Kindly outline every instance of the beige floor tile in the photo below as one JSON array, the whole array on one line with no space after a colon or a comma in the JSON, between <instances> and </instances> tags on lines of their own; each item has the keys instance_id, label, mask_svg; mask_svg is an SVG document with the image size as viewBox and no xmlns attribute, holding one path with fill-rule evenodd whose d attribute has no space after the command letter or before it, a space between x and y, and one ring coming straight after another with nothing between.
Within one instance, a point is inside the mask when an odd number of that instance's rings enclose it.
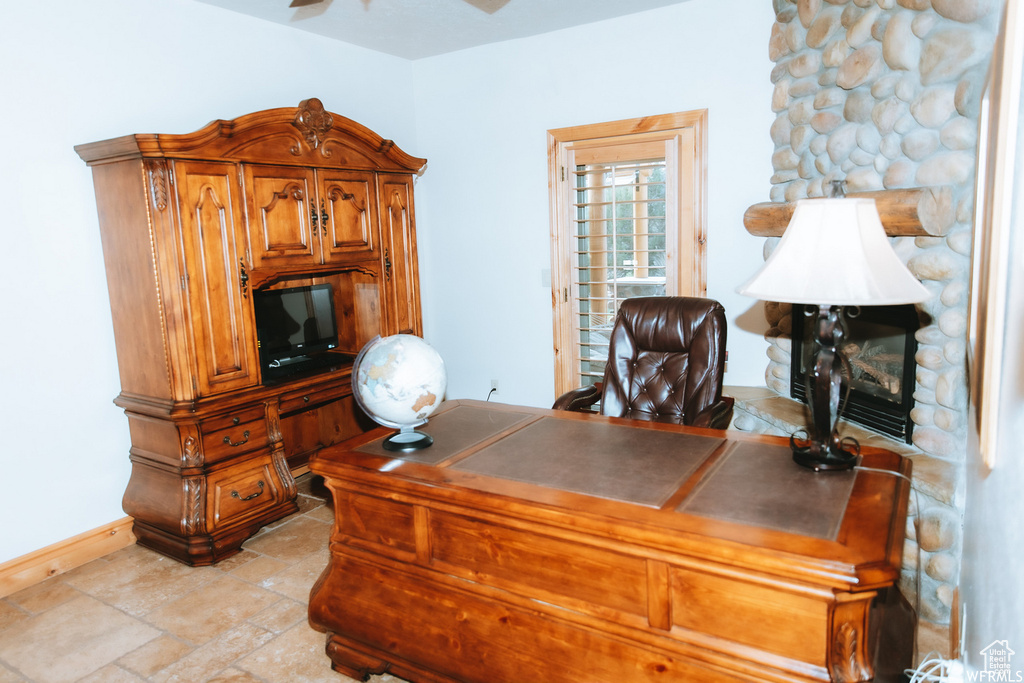
<instances>
[{"instance_id":1,"label":"beige floor tile","mask_svg":"<svg viewBox=\"0 0 1024 683\"><path fill-rule=\"evenodd\" d=\"M297 503L299 507L299 514L305 514L317 508L325 506L325 499L322 497L300 493L297 499ZM323 489L325 495L327 494L326 489Z\"/></svg>"},{"instance_id":2,"label":"beige floor tile","mask_svg":"<svg viewBox=\"0 0 1024 683\"><path fill-rule=\"evenodd\" d=\"M166 604L145 616L149 623L191 644L202 645L279 600L279 596L272 592L230 576L226 575Z\"/></svg>"},{"instance_id":3,"label":"beige floor tile","mask_svg":"<svg viewBox=\"0 0 1024 683\"><path fill-rule=\"evenodd\" d=\"M138 676L131 672L112 664L107 666L84 678L80 679L77 683L145 683L145 679Z\"/></svg>"},{"instance_id":4,"label":"beige floor tile","mask_svg":"<svg viewBox=\"0 0 1024 683\"><path fill-rule=\"evenodd\" d=\"M51 683L72 682L111 663L124 653L134 650L160 635L157 630L123 613L88 596L81 596L26 621L0 639L0 659L31 679Z\"/></svg>"},{"instance_id":5,"label":"beige floor tile","mask_svg":"<svg viewBox=\"0 0 1024 683\"><path fill-rule=\"evenodd\" d=\"M328 564L329 552L326 547L307 557L295 565L260 582L260 586L308 605L310 590Z\"/></svg>"},{"instance_id":6,"label":"beige floor tile","mask_svg":"<svg viewBox=\"0 0 1024 683\"><path fill-rule=\"evenodd\" d=\"M246 543L246 548L274 558L293 561L326 548L330 534L330 525L306 516L300 516L281 526L256 536Z\"/></svg>"},{"instance_id":7,"label":"beige floor tile","mask_svg":"<svg viewBox=\"0 0 1024 683\"><path fill-rule=\"evenodd\" d=\"M0 683L23 683L26 679L7 668L0 662Z\"/></svg>"},{"instance_id":8,"label":"beige floor tile","mask_svg":"<svg viewBox=\"0 0 1024 683\"><path fill-rule=\"evenodd\" d=\"M230 668L211 678L206 679L206 683L263 683L263 679L256 677L251 674L234 668Z\"/></svg>"},{"instance_id":9,"label":"beige floor tile","mask_svg":"<svg viewBox=\"0 0 1024 683\"><path fill-rule=\"evenodd\" d=\"M332 507L324 505L317 508L311 511L307 514L308 517L322 521L328 524L334 524L334 512Z\"/></svg>"},{"instance_id":10,"label":"beige floor tile","mask_svg":"<svg viewBox=\"0 0 1024 683\"><path fill-rule=\"evenodd\" d=\"M30 616L27 612L12 604L6 599L0 601L0 633L7 629L28 619Z\"/></svg>"},{"instance_id":11,"label":"beige floor tile","mask_svg":"<svg viewBox=\"0 0 1024 683\"><path fill-rule=\"evenodd\" d=\"M38 614L81 596L81 592L62 581L60 577L53 577L35 585L13 594L7 598L11 603L32 614Z\"/></svg>"},{"instance_id":12,"label":"beige floor tile","mask_svg":"<svg viewBox=\"0 0 1024 683\"><path fill-rule=\"evenodd\" d=\"M297 623L306 621L308 617L308 607L306 603L287 598L283 598L278 602L252 617L248 621L276 634L286 631Z\"/></svg>"},{"instance_id":13,"label":"beige floor tile","mask_svg":"<svg viewBox=\"0 0 1024 683\"><path fill-rule=\"evenodd\" d=\"M143 616L192 591L221 577L223 573L214 567L191 567L140 546L134 545L109 555L110 561L94 568L86 569L87 565L77 572L67 575L65 582L86 593L93 596L134 616Z\"/></svg>"},{"instance_id":14,"label":"beige floor tile","mask_svg":"<svg viewBox=\"0 0 1024 683\"><path fill-rule=\"evenodd\" d=\"M258 650L274 638L274 634L253 624L243 623L221 635L149 678L153 683L193 683L206 680L231 667L236 660Z\"/></svg>"},{"instance_id":15,"label":"beige floor tile","mask_svg":"<svg viewBox=\"0 0 1024 683\"><path fill-rule=\"evenodd\" d=\"M352 679L332 671L330 660L325 653L326 636L313 630L306 624L298 624L263 647L249 655L236 664L237 667L258 676L269 683L293 683L298 680L307 683L349 683Z\"/></svg>"},{"instance_id":16,"label":"beige floor tile","mask_svg":"<svg viewBox=\"0 0 1024 683\"><path fill-rule=\"evenodd\" d=\"M195 648L174 637L163 635L122 657L117 662L121 667L134 672L144 677L148 677L190 654Z\"/></svg>"},{"instance_id":17,"label":"beige floor tile","mask_svg":"<svg viewBox=\"0 0 1024 683\"><path fill-rule=\"evenodd\" d=\"M277 559L260 555L257 555L255 559L235 569L231 570L231 575L251 583L258 583L263 580L278 573L291 566L290 563Z\"/></svg>"},{"instance_id":18,"label":"beige floor tile","mask_svg":"<svg viewBox=\"0 0 1024 683\"><path fill-rule=\"evenodd\" d=\"M231 572L263 557L259 554L247 550L243 548L241 551L216 563L215 568L223 572Z\"/></svg>"}]
</instances>

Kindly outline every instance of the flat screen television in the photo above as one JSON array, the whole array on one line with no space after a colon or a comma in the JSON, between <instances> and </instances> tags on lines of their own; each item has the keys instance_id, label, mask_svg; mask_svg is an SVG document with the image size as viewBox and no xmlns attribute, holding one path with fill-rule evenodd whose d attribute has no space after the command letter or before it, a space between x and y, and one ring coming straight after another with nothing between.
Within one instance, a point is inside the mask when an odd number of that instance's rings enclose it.
<instances>
[{"instance_id":1,"label":"flat screen television","mask_svg":"<svg viewBox=\"0 0 1024 683\"><path fill-rule=\"evenodd\" d=\"M332 288L330 283L306 286L256 291L253 296L260 359L265 373L280 374L273 371L306 362L314 355L338 347L338 337ZM295 371L303 369L298 366Z\"/></svg>"}]
</instances>

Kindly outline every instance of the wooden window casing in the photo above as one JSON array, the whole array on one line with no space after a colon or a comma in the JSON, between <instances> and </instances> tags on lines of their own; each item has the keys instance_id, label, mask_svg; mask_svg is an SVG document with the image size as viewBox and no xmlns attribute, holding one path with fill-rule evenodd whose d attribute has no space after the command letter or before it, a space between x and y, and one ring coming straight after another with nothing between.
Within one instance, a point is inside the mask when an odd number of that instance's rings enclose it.
<instances>
[{"instance_id":1,"label":"wooden window casing","mask_svg":"<svg viewBox=\"0 0 1024 683\"><path fill-rule=\"evenodd\" d=\"M598 223L603 219L583 216L585 188L597 189L582 177L596 169L636 165L639 172L653 160L664 160L665 294L672 296L706 296L706 186L707 110L685 112L559 129L548 130L549 189L552 257L551 283L553 311L556 396L591 380L582 366L587 357L587 339L581 339L581 317L594 312L586 306L593 301L610 303L607 314L614 317L617 294L595 293L584 286L585 296L581 297L580 280L581 263L579 246L583 240L576 230L581 222ZM646 228L638 231L636 253L643 254ZM647 204L641 201L635 203L638 210ZM637 188L643 188L647 183L637 182ZM641 272L646 263L636 263Z\"/></svg>"}]
</instances>

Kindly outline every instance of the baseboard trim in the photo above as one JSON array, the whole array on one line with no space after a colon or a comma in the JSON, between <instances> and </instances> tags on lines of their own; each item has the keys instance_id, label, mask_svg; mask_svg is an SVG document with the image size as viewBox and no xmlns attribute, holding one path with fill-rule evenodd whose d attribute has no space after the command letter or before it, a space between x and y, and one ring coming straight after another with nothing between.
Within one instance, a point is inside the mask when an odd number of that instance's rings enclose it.
<instances>
[{"instance_id":1,"label":"baseboard trim","mask_svg":"<svg viewBox=\"0 0 1024 683\"><path fill-rule=\"evenodd\" d=\"M41 582L47 578L61 574L93 560L135 543L131 518L130 516L0 564L0 599Z\"/></svg>"}]
</instances>

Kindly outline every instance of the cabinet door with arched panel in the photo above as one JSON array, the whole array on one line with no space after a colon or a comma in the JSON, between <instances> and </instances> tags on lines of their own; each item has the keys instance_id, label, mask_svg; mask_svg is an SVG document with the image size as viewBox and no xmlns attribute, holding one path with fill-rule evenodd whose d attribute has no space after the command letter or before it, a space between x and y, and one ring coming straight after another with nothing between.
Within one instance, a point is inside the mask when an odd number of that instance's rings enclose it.
<instances>
[{"instance_id":1,"label":"cabinet door with arched panel","mask_svg":"<svg viewBox=\"0 0 1024 683\"><path fill-rule=\"evenodd\" d=\"M190 162L175 162L175 174L184 251L185 279L197 367L196 386L199 395L206 396L252 385L258 381L256 342L244 262L245 240L240 221L241 205L234 163Z\"/></svg>"},{"instance_id":2,"label":"cabinet door with arched panel","mask_svg":"<svg viewBox=\"0 0 1024 683\"><path fill-rule=\"evenodd\" d=\"M418 265L415 234L412 181L411 176L399 174L379 174L381 226L383 244L382 265L384 276L386 334L408 333L422 336L422 322L419 304Z\"/></svg>"},{"instance_id":3,"label":"cabinet door with arched panel","mask_svg":"<svg viewBox=\"0 0 1024 683\"><path fill-rule=\"evenodd\" d=\"M322 259L325 264L349 262L377 256L378 247L376 204L376 192L372 173L326 169L318 169L317 176L320 237L322 248Z\"/></svg>"},{"instance_id":4,"label":"cabinet door with arched panel","mask_svg":"<svg viewBox=\"0 0 1024 683\"><path fill-rule=\"evenodd\" d=\"M314 171L308 168L247 164L243 166L248 229L254 268L271 268L320 264L320 212L316 204Z\"/></svg>"}]
</instances>

